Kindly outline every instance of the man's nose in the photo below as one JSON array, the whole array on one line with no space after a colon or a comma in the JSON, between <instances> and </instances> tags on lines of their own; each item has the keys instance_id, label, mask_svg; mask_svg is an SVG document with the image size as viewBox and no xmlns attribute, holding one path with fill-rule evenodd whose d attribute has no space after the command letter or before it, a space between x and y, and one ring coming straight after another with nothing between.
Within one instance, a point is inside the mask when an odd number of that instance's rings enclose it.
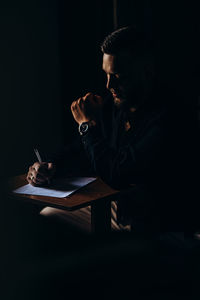
<instances>
[{"instance_id":1,"label":"man's nose","mask_svg":"<svg viewBox=\"0 0 200 300\"><path fill-rule=\"evenodd\" d=\"M106 88L108 89L115 88L116 84L114 76L110 75L107 75L107 79Z\"/></svg>"}]
</instances>

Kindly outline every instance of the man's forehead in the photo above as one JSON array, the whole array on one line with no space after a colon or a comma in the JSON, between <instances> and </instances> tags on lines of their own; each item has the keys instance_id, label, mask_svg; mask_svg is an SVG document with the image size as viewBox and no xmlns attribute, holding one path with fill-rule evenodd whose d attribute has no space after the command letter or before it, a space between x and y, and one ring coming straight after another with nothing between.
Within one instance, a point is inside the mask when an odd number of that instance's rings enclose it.
<instances>
[{"instance_id":1,"label":"man's forehead","mask_svg":"<svg viewBox=\"0 0 200 300\"><path fill-rule=\"evenodd\" d=\"M119 71L123 71L127 69L129 67L133 60L133 56L128 52L123 51L115 55L108 54L104 53L103 58L103 68L107 73L111 73Z\"/></svg>"}]
</instances>

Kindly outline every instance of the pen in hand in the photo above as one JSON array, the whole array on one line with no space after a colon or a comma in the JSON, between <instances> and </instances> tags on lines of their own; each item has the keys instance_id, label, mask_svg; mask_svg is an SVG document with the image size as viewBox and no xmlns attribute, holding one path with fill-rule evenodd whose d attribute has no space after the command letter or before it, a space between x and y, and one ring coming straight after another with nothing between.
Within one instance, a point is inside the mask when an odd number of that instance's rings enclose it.
<instances>
[{"instance_id":1,"label":"pen in hand","mask_svg":"<svg viewBox=\"0 0 200 300\"><path fill-rule=\"evenodd\" d=\"M40 155L38 149L34 148L34 151L37 157L39 163L42 163L42 160ZM50 180L48 179L47 178L48 184L50 184Z\"/></svg>"}]
</instances>

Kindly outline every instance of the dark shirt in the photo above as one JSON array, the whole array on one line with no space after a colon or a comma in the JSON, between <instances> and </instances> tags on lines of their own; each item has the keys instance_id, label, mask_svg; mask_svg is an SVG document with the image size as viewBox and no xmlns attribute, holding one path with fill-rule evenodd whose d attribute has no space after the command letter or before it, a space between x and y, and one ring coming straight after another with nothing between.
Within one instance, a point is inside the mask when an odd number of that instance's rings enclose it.
<instances>
[{"instance_id":1,"label":"dark shirt","mask_svg":"<svg viewBox=\"0 0 200 300\"><path fill-rule=\"evenodd\" d=\"M124 194L118 201L118 221L123 224L131 224L136 230L163 231L179 231L192 230L196 225L194 215L196 207L195 180L195 153L193 143L193 135L185 114L185 110L175 105L172 107L165 101L156 102L156 105L145 105L131 114L125 106L119 109L113 105L112 99L108 97L98 125L91 128L88 133L77 141L55 160L60 170L65 169L70 173L74 172L79 174L85 170L100 177L108 184L114 188L124 190ZM126 132L124 124L128 121L131 128ZM130 186L136 184L135 188Z\"/></svg>"}]
</instances>

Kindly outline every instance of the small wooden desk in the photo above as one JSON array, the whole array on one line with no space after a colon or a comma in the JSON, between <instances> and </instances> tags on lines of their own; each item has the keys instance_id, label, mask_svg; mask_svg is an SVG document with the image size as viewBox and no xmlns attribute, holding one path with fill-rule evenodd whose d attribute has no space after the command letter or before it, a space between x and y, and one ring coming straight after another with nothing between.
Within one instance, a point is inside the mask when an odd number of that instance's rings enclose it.
<instances>
[{"instance_id":1,"label":"small wooden desk","mask_svg":"<svg viewBox=\"0 0 200 300\"><path fill-rule=\"evenodd\" d=\"M99 178L95 181L91 183L80 189L71 195L64 198L60 198L41 196L32 195L18 194L12 193L12 190L24 185L27 184L26 178L26 174L18 176L11 179L9 185L10 195L13 199L34 203L41 206L49 206L61 209L70 211L74 211L80 208L85 207L91 205L91 224L93 232L98 233L109 232L111 229L111 200L116 200L117 194L119 194L119 191L113 189L106 184Z\"/></svg>"}]
</instances>

